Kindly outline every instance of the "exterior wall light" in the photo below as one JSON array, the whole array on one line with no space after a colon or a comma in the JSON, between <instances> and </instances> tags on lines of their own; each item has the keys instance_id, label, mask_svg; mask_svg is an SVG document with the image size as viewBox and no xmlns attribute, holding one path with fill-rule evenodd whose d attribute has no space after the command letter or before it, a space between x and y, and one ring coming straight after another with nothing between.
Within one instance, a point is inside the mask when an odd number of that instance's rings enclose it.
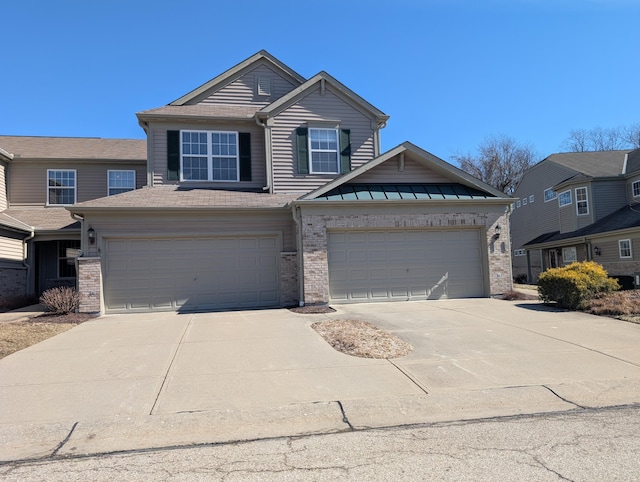
<instances>
[{"instance_id":1,"label":"exterior wall light","mask_svg":"<svg viewBox=\"0 0 640 482\"><path fill-rule=\"evenodd\" d=\"M601 250L598 246L594 247L594 253L599 256L601 255Z\"/></svg>"},{"instance_id":2,"label":"exterior wall light","mask_svg":"<svg viewBox=\"0 0 640 482\"><path fill-rule=\"evenodd\" d=\"M87 232L89 243L90 245L94 245L96 241L96 233L94 229L90 226Z\"/></svg>"},{"instance_id":3,"label":"exterior wall light","mask_svg":"<svg viewBox=\"0 0 640 482\"><path fill-rule=\"evenodd\" d=\"M493 235L493 239L496 240L500 237L501 230L501 226L500 225L496 225L495 230L495 234Z\"/></svg>"}]
</instances>

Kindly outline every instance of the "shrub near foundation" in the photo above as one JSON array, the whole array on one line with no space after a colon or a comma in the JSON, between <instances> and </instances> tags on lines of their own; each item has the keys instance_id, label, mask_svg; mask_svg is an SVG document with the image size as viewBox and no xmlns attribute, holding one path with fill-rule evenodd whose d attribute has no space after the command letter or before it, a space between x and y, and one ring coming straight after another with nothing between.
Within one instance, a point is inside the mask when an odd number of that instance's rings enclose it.
<instances>
[{"instance_id":1,"label":"shrub near foundation","mask_svg":"<svg viewBox=\"0 0 640 482\"><path fill-rule=\"evenodd\" d=\"M538 281L538 290L540 298L543 302L556 302L562 308L577 310L586 308L590 300L597 295L618 290L620 286L616 280L608 277L606 270L598 263L590 261L576 262L564 267L549 269L540 275Z\"/></svg>"},{"instance_id":2,"label":"shrub near foundation","mask_svg":"<svg viewBox=\"0 0 640 482\"><path fill-rule=\"evenodd\" d=\"M47 311L57 314L62 314L75 313L75 312L79 306L79 294L74 288L66 287L58 287L47 290L43 292L40 298L40 303L45 306Z\"/></svg>"}]
</instances>

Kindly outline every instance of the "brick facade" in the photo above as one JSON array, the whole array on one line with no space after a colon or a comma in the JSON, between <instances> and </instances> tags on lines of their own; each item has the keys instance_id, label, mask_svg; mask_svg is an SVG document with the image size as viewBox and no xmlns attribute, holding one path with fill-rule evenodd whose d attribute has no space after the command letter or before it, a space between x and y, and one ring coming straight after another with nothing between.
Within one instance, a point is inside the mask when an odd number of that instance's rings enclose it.
<instances>
[{"instance_id":1,"label":"brick facade","mask_svg":"<svg viewBox=\"0 0 640 482\"><path fill-rule=\"evenodd\" d=\"M479 227L483 229L486 236L489 295L494 296L506 292L512 288L509 226L507 214L485 213L438 213L434 214L368 214L346 215L303 215L301 224L303 235L303 244L302 251L304 270L304 303L309 304L329 303L329 281L327 251L327 230L332 228L355 229L396 228L400 229L423 228L450 228ZM497 224L502 228L499 237L495 238Z\"/></svg>"},{"instance_id":2,"label":"brick facade","mask_svg":"<svg viewBox=\"0 0 640 482\"><path fill-rule=\"evenodd\" d=\"M280 255L280 274L281 302L281 306L290 306L297 305L299 300L298 277L298 252L282 252Z\"/></svg>"},{"instance_id":3,"label":"brick facade","mask_svg":"<svg viewBox=\"0 0 640 482\"><path fill-rule=\"evenodd\" d=\"M23 296L27 295L27 268L23 266L13 268L11 267L0 268L0 297L4 297Z\"/></svg>"},{"instance_id":4,"label":"brick facade","mask_svg":"<svg viewBox=\"0 0 640 482\"><path fill-rule=\"evenodd\" d=\"M102 283L101 274L101 258L97 257L78 257L78 286L80 298L79 311L82 313L97 313L101 312L101 287Z\"/></svg>"}]
</instances>

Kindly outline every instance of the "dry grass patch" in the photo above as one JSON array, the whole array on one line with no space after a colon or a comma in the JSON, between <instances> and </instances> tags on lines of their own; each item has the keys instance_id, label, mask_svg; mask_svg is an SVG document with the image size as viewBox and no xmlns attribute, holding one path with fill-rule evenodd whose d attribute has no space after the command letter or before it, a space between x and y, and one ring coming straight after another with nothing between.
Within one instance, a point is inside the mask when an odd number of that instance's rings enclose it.
<instances>
[{"instance_id":1,"label":"dry grass patch","mask_svg":"<svg viewBox=\"0 0 640 482\"><path fill-rule=\"evenodd\" d=\"M21 321L0 323L0 359L4 357L66 331L91 318L91 315L81 314L51 315L46 314L34 317L25 321Z\"/></svg>"},{"instance_id":2,"label":"dry grass patch","mask_svg":"<svg viewBox=\"0 0 640 482\"><path fill-rule=\"evenodd\" d=\"M502 299L511 301L516 300L537 300L538 296L521 292L516 290L511 290L506 292L502 295Z\"/></svg>"},{"instance_id":3,"label":"dry grass patch","mask_svg":"<svg viewBox=\"0 0 640 482\"><path fill-rule=\"evenodd\" d=\"M404 341L370 323L359 320L332 320L313 323L311 327L331 345L336 350L349 355L366 358L389 359L407 355L413 350L412 346Z\"/></svg>"},{"instance_id":4,"label":"dry grass patch","mask_svg":"<svg viewBox=\"0 0 640 482\"><path fill-rule=\"evenodd\" d=\"M590 301L588 307L585 311L596 315L617 317L624 320L638 322L640 321L640 290L624 290L598 296Z\"/></svg>"}]
</instances>

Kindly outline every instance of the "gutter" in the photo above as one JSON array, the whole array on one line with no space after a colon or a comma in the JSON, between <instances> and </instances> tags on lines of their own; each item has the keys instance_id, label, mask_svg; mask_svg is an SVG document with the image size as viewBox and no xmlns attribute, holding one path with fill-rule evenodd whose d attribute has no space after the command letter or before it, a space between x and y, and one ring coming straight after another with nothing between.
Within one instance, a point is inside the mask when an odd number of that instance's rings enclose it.
<instances>
[{"instance_id":1,"label":"gutter","mask_svg":"<svg viewBox=\"0 0 640 482\"><path fill-rule=\"evenodd\" d=\"M292 211L293 219L296 225L298 250L298 272L299 306L301 307L305 305L304 300L304 265L302 257L303 255L303 244L302 227L300 207L294 204Z\"/></svg>"}]
</instances>

